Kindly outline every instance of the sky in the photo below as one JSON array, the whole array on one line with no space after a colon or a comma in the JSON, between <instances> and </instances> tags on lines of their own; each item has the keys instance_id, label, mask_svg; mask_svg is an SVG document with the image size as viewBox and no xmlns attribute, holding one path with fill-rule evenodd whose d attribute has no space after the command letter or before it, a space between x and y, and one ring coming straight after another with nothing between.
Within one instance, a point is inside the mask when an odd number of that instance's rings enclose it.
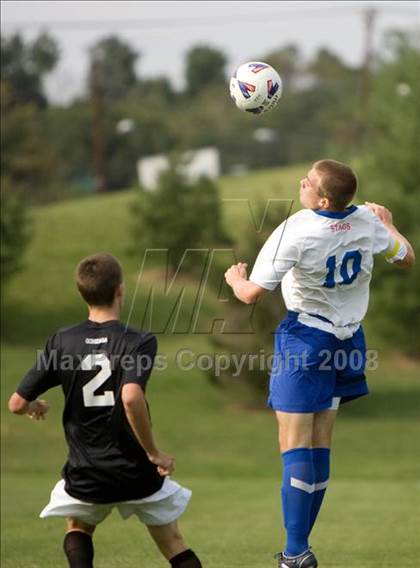
<instances>
[{"instance_id":1,"label":"sky","mask_svg":"<svg viewBox=\"0 0 420 568\"><path fill-rule=\"evenodd\" d=\"M114 34L127 41L140 54L137 65L138 74L144 77L167 76L176 88L183 88L185 54L195 45L208 45L222 50L228 58L227 70L230 75L239 64L260 58L266 53L290 43L297 44L305 58L309 58L321 47L327 47L340 55L347 64L358 64L363 60L365 40L364 11L373 7L377 12L374 29L374 46L378 49L382 42L384 30L391 28L407 29L420 26L420 2L410 1L367 2L362 0L333 2L319 1L166 1L13 1L3 0L1 4L1 35L19 31L31 40L42 30L47 30L58 40L61 52L60 63L46 81L47 94L57 103L65 103L85 89L88 64L88 50L98 39Z\"/></svg>"}]
</instances>

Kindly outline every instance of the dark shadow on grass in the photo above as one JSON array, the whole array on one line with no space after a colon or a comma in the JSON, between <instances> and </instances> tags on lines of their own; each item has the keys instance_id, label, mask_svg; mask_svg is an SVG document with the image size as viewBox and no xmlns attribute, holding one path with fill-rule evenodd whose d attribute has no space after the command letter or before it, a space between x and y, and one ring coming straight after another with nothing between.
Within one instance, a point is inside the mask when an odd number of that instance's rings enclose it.
<instances>
[{"instance_id":1,"label":"dark shadow on grass","mask_svg":"<svg viewBox=\"0 0 420 568\"><path fill-rule=\"evenodd\" d=\"M405 387L404 390L392 389L382 390L384 389L376 390L372 389L370 395L361 399L344 404L340 408L339 413L341 419L372 419L408 421L415 419L420 420L420 386L413 385L409 388Z\"/></svg>"}]
</instances>

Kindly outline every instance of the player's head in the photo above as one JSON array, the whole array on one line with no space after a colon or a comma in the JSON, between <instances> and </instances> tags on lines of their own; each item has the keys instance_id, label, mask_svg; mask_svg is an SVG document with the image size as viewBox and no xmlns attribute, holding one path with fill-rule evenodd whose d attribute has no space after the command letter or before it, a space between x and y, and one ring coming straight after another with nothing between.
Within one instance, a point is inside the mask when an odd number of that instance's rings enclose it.
<instances>
[{"instance_id":1,"label":"player's head","mask_svg":"<svg viewBox=\"0 0 420 568\"><path fill-rule=\"evenodd\" d=\"M124 291L122 267L117 259L109 253L98 253L89 256L81 260L78 265L76 271L76 281L77 287L81 295L88 305L92 307L110 307L117 303L120 307L122 304Z\"/></svg>"},{"instance_id":2,"label":"player's head","mask_svg":"<svg viewBox=\"0 0 420 568\"><path fill-rule=\"evenodd\" d=\"M356 194L358 182L355 174L350 167L340 162L329 159L326 159L315 162L305 178L302 179L300 185L300 201L304 207L314 209L322 209L336 211L343 211L351 202Z\"/></svg>"}]
</instances>

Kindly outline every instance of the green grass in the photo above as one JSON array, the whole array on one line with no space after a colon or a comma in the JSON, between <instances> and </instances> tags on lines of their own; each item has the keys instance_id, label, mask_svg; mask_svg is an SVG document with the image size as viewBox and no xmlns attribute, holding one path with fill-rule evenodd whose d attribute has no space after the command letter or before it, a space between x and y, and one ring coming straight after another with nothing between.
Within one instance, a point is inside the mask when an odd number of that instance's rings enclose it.
<instances>
[{"instance_id":1,"label":"green grass","mask_svg":"<svg viewBox=\"0 0 420 568\"><path fill-rule=\"evenodd\" d=\"M279 500L280 470L275 420L269 411L248 411L234 399L234 394L215 389L200 371L180 372L174 365L175 352L185 345L197 352L208 350L206 336L170 335L160 337L160 352L168 357L169 368L152 376L149 393L158 444L177 457L176 479L194 490L193 502L180 523L189 542L199 553L206 568L265 568L275 565L271 555L283 545ZM380 368L370 374L371 396L341 409L335 435L332 480L312 541L323 568L386 568L415 566L418 558L419 494L419 368L390 357L380 357ZM71 282L75 263L83 256L97 250L107 250L120 257L126 270L128 300L133 292L140 259L129 257L129 206L133 198L131 191L118 194L57 204L38 209L34 215L35 237L25 257L25 269L14 279L7 292L4 313L4 337L2 367L2 409L26 369L33 363L35 351L57 327L70 324L86 315ZM46 396L52 405L48 421L39 423L4 413L2 423L2 465L3 567L8 568L58 568L66 566L61 550L63 524L58 520L39 520L37 516L47 500L67 454L61 430L62 397L58 389ZM132 519L124 523L114 514L96 531L96 568L163 568L167 564L160 558L143 527ZM242 198L289 197L305 167L222 180L221 197ZM229 231L243 231L248 221L245 214L225 203L225 222ZM209 293L204 309L211 313L216 299ZM169 304L160 296L158 309L164 314ZM139 308L146 296L140 289ZM151 283L158 276L152 272L147 278ZM187 283L190 298L194 283Z\"/></svg>"},{"instance_id":2,"label":"green grass","mask_svg":"<svg viewBox=\"0 0 420 568\"><path fill-rule=\"evenodd\" d=\"M194 497L190 508L182 520L182 526L190 544L199 551L208 568L263 567L271 565L270 553L280 548L282 541L278 495L280 472L274 420L270 412L249 412L225 399L223 394L212 387L203 375L176 371L172 369L153 377L149 394L153 412L156 434L163 448L170 450L177 458L177 480L193 489ZM387 372L372 372L371 381L374 394L365 400L341 410L336 432L332 479L324 509L312 539L324 567L368 568L416 565L416 530L419 520L417 457L419 453L417 403L418 390L413 372L389 367ZM3 539L4 537L4 567L65 567L61 553L62 523L57 520L39 521L37 516L47 499L65 457L60 424L61 393L52 391L48 397L52 405L49 421L34 424L29 420L11 416L4 416ZM166 564L159 558L143 529L133 520L124 524L114 513L98 530L96 537L98 567L162 567ZM3 390L5 398L32 358L31 349L10 347L6 349L4 374L6 381ZM397 400L399 408L392 407L392 400Z\"/></svg>"},{"instance_id":3,"label":"green grass","mask_svg":"<svg viewBox=\"0 0 420 568\"><path fill-rule=\"evenodd\" d=\"M141 255L130 255L129 251L134 245L130 231L133 221L130 209L136 198L134 190L99 197L94 196L45 206L34 211L34 236L24 258L24 270L17 275L6 292L3 323L7 342L33 345L38 339L49 335L57 328L84 316L84 308L79 300L73 279L75 265L83 257L97 251L108 251L121 259L125 270L127 291L127 303L123 317L127 315L130 300L142 261ZM244 177L222 178L220 192L224 205L224 220L227 231L235 238L253 223L247 202L228 201L232 199L250 200L251 207L255 207L258 201L272 197L290 199L297 195L298 181L306 170L305 166L295 167L284 170L270 170ZM30 313L32 321L26 322L24 334L20 326ZM153 274L149 282L156 285L156 278ZM145 299L140 289L139 303Z\"/></svg>"}]
</instances>

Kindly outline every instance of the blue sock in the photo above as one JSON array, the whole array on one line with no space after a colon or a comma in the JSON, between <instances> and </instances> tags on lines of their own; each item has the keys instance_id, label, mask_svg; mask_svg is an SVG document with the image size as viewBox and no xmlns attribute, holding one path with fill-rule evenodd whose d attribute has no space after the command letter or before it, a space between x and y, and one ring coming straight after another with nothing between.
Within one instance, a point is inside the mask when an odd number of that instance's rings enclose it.
<instances>
[{"instance_id":1,"label":"blue sock","mask_svg":"<svg viewBox=\"0 0 420 568\"><path fill-rule=\"evenodd\" d=\"M315 522L322 504L323 499L325 494L330 473L330 448L312 448L312 454L315 476L315 490L313 495L313 499L310 518L310 529L311 531Z\"/></svg>"},{"instance_id":2,"label":"blue sock","mask_svg":"<svg viewBox=\"0 0 420 568\"><path fill-rule=\"evenodd\" d=\"M304 552L309 548L308 539L310 528L310 520L314 490L314 469L312 459L312 450L308 448L297 448L289 451L282 454L283 462L283 478L282 495L284 522L287 533L287 544L285 554L288 556L296 556Z\"/></svg>"}]
</instances>

